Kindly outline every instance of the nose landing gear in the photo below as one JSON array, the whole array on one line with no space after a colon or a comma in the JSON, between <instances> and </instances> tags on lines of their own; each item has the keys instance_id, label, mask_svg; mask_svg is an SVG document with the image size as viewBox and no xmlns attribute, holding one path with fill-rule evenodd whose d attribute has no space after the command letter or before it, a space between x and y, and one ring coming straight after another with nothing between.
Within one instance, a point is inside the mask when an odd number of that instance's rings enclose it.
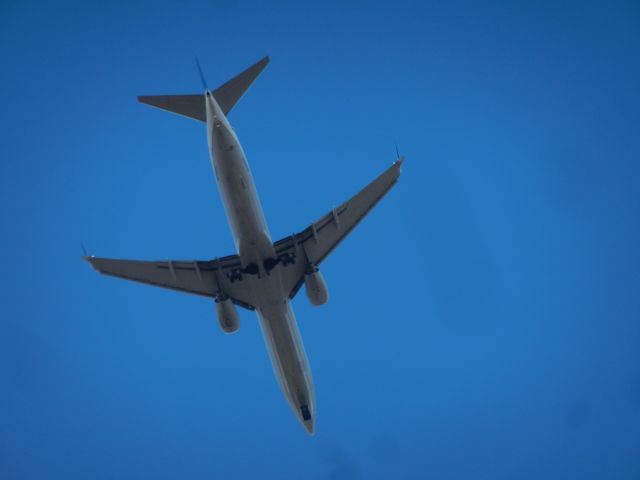
<instances>
[{"instance_id":1,"label":"nose landing gear","mask_svg":"<svg viewBox=\"0 0 640 480\"><path fill-rule=\"evenodd\" d=\"M310 420L311 419L311 415L307 405L302 405L300 408L303 419L305 422Z\"/></svg>"}]
</instances>

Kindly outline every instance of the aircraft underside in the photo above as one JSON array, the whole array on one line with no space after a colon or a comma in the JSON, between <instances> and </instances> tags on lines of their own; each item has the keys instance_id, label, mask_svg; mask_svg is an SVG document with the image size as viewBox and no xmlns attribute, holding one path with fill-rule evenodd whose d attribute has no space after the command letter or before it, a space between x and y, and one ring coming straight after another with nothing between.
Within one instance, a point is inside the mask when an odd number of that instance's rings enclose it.
<instances>
[{"instance_id":1,"label":"aircraft underside","mask_svg":"<svg viewBox=\"0 0 640 480\"><path fill-rule=\"evenodd\" d=\"M205 94L150 96L138 97L141 102L201 121L206 122L211 161L238 254L209 260L181 260L145 261L110 259L91 256L84 257L98 271L104 274L207 297L215 299L219 323L225 334L239 330L239 319L236 306L256 311L277 379L293 412L308 432L312 434L315 428L316 408L313 382L307 359L290 301L304 284L309 301L314 305L323 305L328 299L327 288L318 267L331 252L397 182L403 158L399 158L372 182L346 202L335 208L300 232L272 242L249 167L238 139L226 116L270 60L266 57L212 92L205 86Z\"/></svg>"}]
</instances>

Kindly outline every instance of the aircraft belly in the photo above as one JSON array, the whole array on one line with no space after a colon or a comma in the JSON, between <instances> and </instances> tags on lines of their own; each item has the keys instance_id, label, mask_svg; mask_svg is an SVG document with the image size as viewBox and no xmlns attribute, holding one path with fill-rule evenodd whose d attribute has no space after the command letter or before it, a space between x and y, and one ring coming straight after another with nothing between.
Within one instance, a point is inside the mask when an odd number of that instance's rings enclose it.
<instances>
[{"instance_id":1,"label":"aircraft belly","mask_svg":"<svg viewBox=\"0 0 640 480\"><path fill-rule=\"evenodd\" d=\"M267 258L275 255L272 243L250 171L246 167L246 162L241 151L227 152L217 151L213 157L220 192L228 219L235 241L237 250L245 264L253 262L258 263Z\"/></svg>"},{"instance_id":2,"label":"aircraft belly","mask_svg":"<svg viewBox=\"0 0 640 480\"><path fill-rule=\"evenodd\" d=\"M350 199L333 209L303 230L273 243L271 238L253 179L241 145L226 116L270 59L266 57L213 91L208 89L198 63L205 90L204 94L139 96L140 102L197 120L206 122L206 131L211 163L238 254L210 260L177 260L145 261L83 256L95 270L103 274L168 289L215 298L219 321L225 332L235 331L239 325L234 305L256 311L275 374L284 395L296 416L310 434L314 431L316 411L314 386L307 358L290 301L304 282L311 302L316 306L327 301L326 287L317 267L397 182L404 157L399 155L393 164Z\"/></svg>"},{"instance_id":3,"label":"aircraft belly","mask_svg":"<svg viewBox=\"0 0 640 480\"><path fill-rule=\"evenodd\" d=\"M313 383L305 351L301 341L299 330L289 301L285 301L279 308L258 309L258 314L261 326L274 371L284 395L295 414L308 431L312 434L315 421L315 399Z\"/></svg>"},{"instance_id":4,"label":"aircraft belly","mask_svg":"<svg viewBox=\"0 0 640 480\"><path fill-rule=\"evenodd\" d=\"M315 421L315 399L313 385L306 355L288 296L282 287L282 279L277 269L270 272L263 270L264 261L275 256L275 249L271 240L252 176L237 138L214 99L206 103L208 134L211 158L220 192L239 255L244 267L248 267L250 263L255 263L260 270L258 274L246 275L248 286L252 293L263 333L274 371L284 394L290 406L307 431L313 433Z\"/></svg>"}]
</instances>

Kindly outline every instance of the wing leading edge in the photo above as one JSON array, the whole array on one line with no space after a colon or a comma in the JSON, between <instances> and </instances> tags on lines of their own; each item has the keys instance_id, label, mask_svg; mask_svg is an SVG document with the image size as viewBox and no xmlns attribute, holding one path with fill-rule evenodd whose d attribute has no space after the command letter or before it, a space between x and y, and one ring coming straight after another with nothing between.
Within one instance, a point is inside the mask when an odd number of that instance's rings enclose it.
<instances>
[{"instance_id":1,"label":"wing leading edge","mask_svg":"<svg viewBox=\"0 0 640 480\"><path fill-rule=\"evenodd\" d=\"M318 266L359 223L390 190L396 184L401 172L400 167L405 157L400 157L397 161L358 193L348 200L332 210L302 231L277 241L274 245L279 258L286 258L283 270L283 282L285 287L289 292L292 299L304 282L304 274L310 265Z\"/></svg>"}]
</instances>

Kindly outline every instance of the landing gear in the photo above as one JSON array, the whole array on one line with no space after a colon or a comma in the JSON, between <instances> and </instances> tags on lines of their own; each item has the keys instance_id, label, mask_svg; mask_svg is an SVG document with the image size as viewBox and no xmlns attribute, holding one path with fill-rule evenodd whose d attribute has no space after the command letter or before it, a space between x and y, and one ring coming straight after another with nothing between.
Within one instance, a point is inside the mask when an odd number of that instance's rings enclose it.
<instances>
[{"instance_id":1,"label":"landing gear","mask_svg":"<svg viewBox=\"0 0 640 480\"><path fill-rule=\"evenodd\" d=\"M226 274L228 279L232 283L238 280L238 281L242 280L242 276L243 270L239 268L236 268L231 270Z\"/></svg>"},{"instance_id":2,"label":"landing gear","mask_svg":"<svg viewBox=\"0 0 640 480\"><path fill-rule=\"evenodd\" d=\"M269 258L264 261L263 265L267 273L268 273L280 263L285 267L290 264L295 264L295 253L287 253L289 252L280 254L277 258Z\"/></svg>"},{"instance_id":3,"label":"landing gear","mask_svg":"<svg viewBox=\"0 0 640 480\"><path fill-rule=\"evenodd\" d=\"M281 254L276 258L267 258L263 263L264 270L268 273L272 270L280 263L285 267L296 262L296 254L292 252L286 252ZM240 281L243 279L243 274L254 275L258 275L260 272L258 265L254 263L250 263L244 268L236 268L227 272L227 277L231 282Z\"/></svg>"},{"instance_id":4,"label":"landing gear","mask_svg":"<svg viewBox=\"0 0 640 480\"><path fill-rule=\"evenodd\" d=\"M267 258L263 263L263 265L266 271L269 272L278 264L278 260L274 258Z\"/></svg>"},{"instance_id":5,"label":"landing gear","mask_svg":"<svg viewBox=\"0 0 640 480\"><path fill-rule=\"evenodd\" d=\"M311 415L307 405L302 405L300 408L302 416L304 421L308 421L311 419Z\"/></svg>"},{"instance_id":6,"label":"landing gear","mask_svg":"<svg viewBox=\"0 0 640 480\"><path fill-rule=\"evenodd\" d=\"M280 255L279 255L278 259L282 264L285 267L290 264L294 264L295 262L295 257L296 257L295 253L291 253L287 252L289 253L284 253Z\"/></svg>"},{"instance_id":7,"label":"landing gear","mask_svg":"<svg viewBox=\"0 0 640 480\"><path fill-rule=\"evenodd\" d=\"M243 269L244 273L252 275L258 274L259 272L259 270L258 265L257 265L254 263L250 263Z\"/></svg>"}]
</instances>

